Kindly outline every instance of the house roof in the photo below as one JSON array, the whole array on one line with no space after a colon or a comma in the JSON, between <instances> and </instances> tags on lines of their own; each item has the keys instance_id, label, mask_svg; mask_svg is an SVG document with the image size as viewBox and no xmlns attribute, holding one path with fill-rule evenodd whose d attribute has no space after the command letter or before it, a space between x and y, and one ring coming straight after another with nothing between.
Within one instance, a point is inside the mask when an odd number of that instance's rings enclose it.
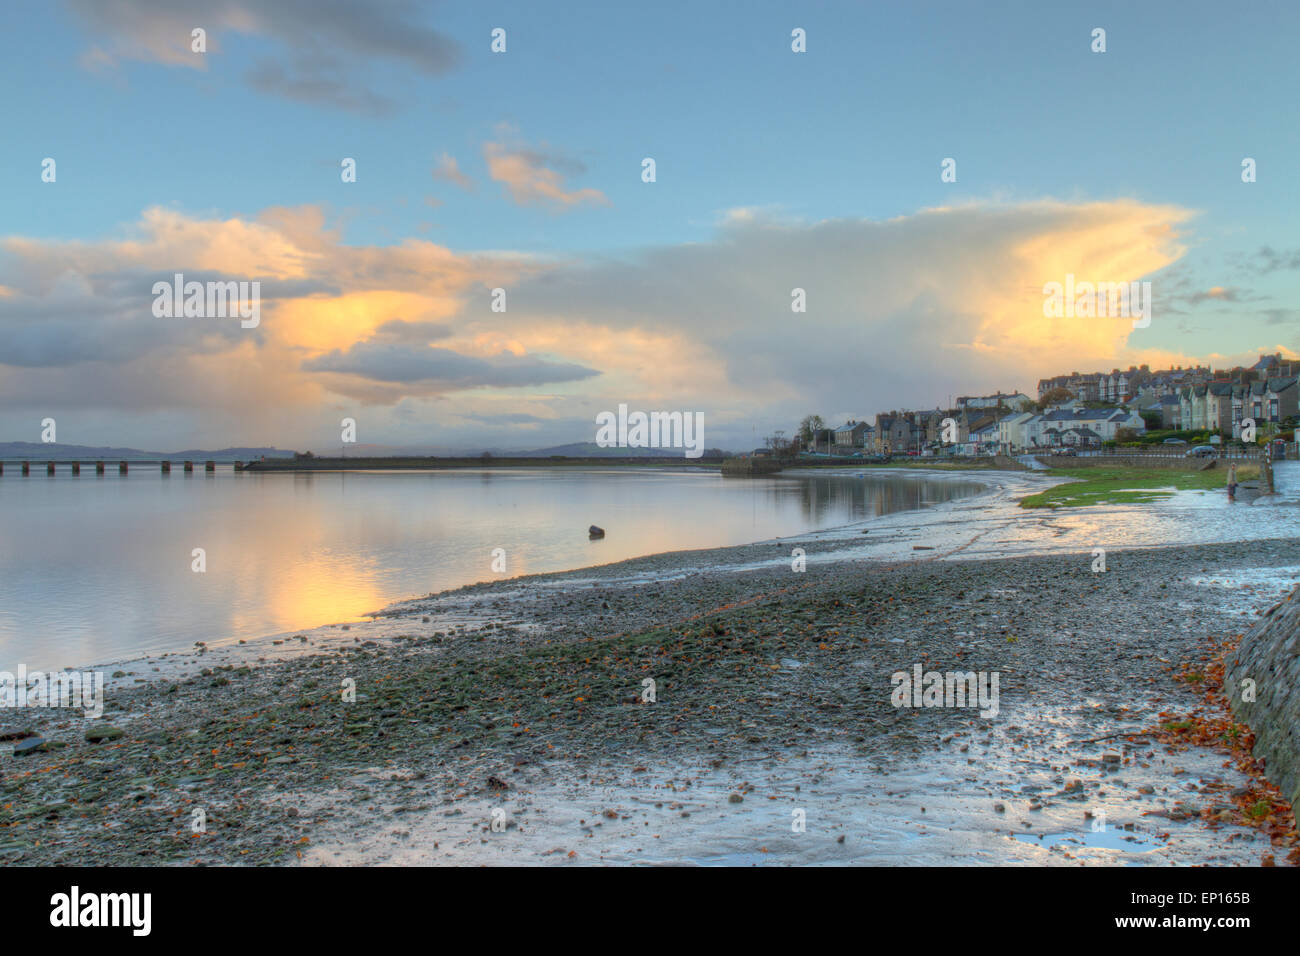
<instances>
[{"instance_id":1,"label":"house roof","mask_svg":"<svg viewBox=\"0 0 1300 956\"><path fill-rule=\"evenodd\" d=\"M1114 421L1122 420L1128 417L1128 413L1116 408L1088 409L1073 408L1075 409L1057 409L1043 414L1043 420L1055 422Z\"/></svg>"}]
</instances>

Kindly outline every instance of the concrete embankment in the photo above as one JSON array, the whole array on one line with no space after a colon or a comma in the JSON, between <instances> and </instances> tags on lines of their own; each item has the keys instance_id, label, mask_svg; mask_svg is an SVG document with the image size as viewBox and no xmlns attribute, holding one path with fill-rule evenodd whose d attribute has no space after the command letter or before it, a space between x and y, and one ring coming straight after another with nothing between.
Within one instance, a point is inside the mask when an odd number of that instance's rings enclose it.
<instances>
[{"instance_id":1,"label":"concrete embankment","mask_svg":"<svg viewBox=\"0 0 1300 956\"><path fill-rule=\"evenodd\" d=\"M1299 586L1284 600L1269 610L1243 638L1235 657L1229 659L1224 683L1234 715L1250 726L1256 737L1254 756L1264 762L1267 777L1278 785L1294 808L1300 808L1300 695L1295 692L1300 683L1300 590Z\"/></svg>"}]
</instances>

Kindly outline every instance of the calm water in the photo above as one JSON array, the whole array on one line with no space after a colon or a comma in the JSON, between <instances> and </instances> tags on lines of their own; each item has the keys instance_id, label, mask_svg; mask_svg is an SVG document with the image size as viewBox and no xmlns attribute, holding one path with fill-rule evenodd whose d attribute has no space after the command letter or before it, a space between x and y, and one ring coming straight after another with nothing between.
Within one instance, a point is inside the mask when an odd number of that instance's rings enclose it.
<instances>
[{"instance_id":1,"label":"calm water","mask_svg":"<svg viewBox=\"0 0 1300 956\"><path fill-rule=\"evenodd\" d=\"M227 465L213 476L162 476L142 466L128 477L69 476L65 466L57 477L19 475L10 467L0 479L0 669L72 666L193 647L195 642L258 637L360 618L396 600L495 578L576 568L665 551L739 544L859 521L887 512L914 509L979 491L979 483L890 475L724 480L715 473L654 469L513 469L403 473L234 474ZM493 551L506 550L506 575L492 572ZM586 529L594 522L608 530L606 539L589 542ZM195 548L205 549L206 573L191 570Z\"/></svg>"}]
</instances>

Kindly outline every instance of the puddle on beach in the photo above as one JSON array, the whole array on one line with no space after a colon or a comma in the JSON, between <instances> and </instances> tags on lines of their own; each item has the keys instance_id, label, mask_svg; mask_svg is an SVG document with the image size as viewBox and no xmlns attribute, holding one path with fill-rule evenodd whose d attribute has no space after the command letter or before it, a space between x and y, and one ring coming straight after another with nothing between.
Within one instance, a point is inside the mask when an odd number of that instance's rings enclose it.
<instances>
[{"instance_id":1,"label":"puddle on beach","mask_svg":"<svg viewBox=\"0 0 1300 956\"><path fill-rule=\"evenodd\" d=\"M1074 850L1092 849L1113 850L1129 853L1143 853L1162 848L1166 843L1149 841L1124 831L1108 827L1103 830L1088 830L1068 832L1033 834L1029 833L1015 833L1011 835L1017 840L1049 849L1061 846ZM1126 865L1140 865L1139 861L1128 860Z\"/></svg>"},{"instance_id":2,"label":"puddle on beach","mask_svg":"<svg viewBox=\"0 0 1300 956\"><path fill-rule=\"evenodd\" d=\"M1188 583L1201 587L1237 590L1250 590L1262 593L1281 591L1288 594L1300 581L1300 567L1286 567L1245 568L1217 571L1213 574L1192 577L1188 579Z\"/></svg>"}]
</instances>

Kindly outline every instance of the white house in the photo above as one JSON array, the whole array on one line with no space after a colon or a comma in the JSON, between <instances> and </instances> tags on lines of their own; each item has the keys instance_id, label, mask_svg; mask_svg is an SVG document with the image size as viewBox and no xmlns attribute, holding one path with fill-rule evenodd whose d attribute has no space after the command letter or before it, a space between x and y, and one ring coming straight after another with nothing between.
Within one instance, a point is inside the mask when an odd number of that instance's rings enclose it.
<instances>
[{"instance_id":1,"label":"white house","mask_svg":"<svg viewBox=\"0 0 1300 956\"><path fill-rule=\"evenodd\" d=\"M1000 449L1006 451L1015 451L1026 447L1025 427L1029 422L1041 416L1028 412L1021 412L1005 416L997 422L998 434L997 442Z\"/></svg>"},{"instance_id":2,"label":"white house","mask_svg":"<svg viewBox=\"0 0 1300 956\"><path fill-rule=\"evenodd\" d=\"M1079 408L1065 409L1056 409L1034 417L1020 426L1025 448L1047 447L1061 443L1064 433L1073 428L1087 429L1096 434L1101 442L1114 440L1119 428L1130 428L1140 434L1145 432L1145 422L1137 411L1111 407L1096 409Z\"/></svg>"}]
</instances>

